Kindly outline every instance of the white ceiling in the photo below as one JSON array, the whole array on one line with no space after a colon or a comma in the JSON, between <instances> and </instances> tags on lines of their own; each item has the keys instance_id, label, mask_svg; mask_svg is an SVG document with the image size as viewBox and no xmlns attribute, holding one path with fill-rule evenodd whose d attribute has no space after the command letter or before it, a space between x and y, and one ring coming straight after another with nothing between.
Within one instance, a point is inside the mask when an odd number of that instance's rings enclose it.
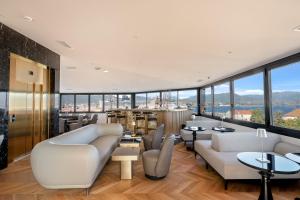
<instances>
[{"instance_id":1,"label":"white ceiling","mask_svg":"<svg viewBox=\"0 0 300 200\"><path fill-rule=\"evenodd\" d=\"M294 27L300 25L300 0L292 0L183 0L80 0L0 0L0 21L61 55L61 92L133 92L149 90L181 88L200 86L247 69L255 67L300 51L300 32L293 31ZM70 45L72 50L63 46L56 41L64 41ZM33 18L33 22L27 22L22 18L27 15ZM66 66L76 66L77 70L67 70ZM95 71L94 66L103 67L100 71ZM109 73L104 73L102 69L108 69ZM198 79L204 80L199 84Z\"/></svg>"}]
</instances>

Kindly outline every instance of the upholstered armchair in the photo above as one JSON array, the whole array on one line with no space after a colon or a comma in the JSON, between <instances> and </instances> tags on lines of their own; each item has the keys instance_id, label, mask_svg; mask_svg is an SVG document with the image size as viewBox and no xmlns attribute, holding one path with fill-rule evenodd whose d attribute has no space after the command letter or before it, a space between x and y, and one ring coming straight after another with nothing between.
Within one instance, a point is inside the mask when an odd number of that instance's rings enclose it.
<instances>
[{"instance_id":1,"label":"upholstered armchair","mask_svg":"<svg viewBox=\"0 0 300 200\"><path fill-rule=\"evenodd\" d=\"M171 163L173 149L174 145L175 137L173 134L165 137L161 149L154 149L147 151L146 150L143 154L143 164L145 175L148 178L154 180L160 179L164 178L168 174Z\"/></svg>"},{"instance_id":2,"label":"upholstered armchair","mask_svg":"<svg viewBox=\"0 0 300 200\"><path fill-rule=\"evenodd\" d=\"M164 124L162 124L155 130L156 131L144 136L143 139L143 140L145 151L152 149L160 149L163 135L164 135Z\"/></svg>"}]
</instances>

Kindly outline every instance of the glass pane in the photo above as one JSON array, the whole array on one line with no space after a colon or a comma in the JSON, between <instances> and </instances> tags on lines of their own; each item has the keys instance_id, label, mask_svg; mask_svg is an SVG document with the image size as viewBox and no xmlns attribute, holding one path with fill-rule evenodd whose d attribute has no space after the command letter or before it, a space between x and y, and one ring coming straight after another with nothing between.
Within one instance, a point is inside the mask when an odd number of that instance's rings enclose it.
<instances>
[{"instance_id":1,"label":"glass pane","mask_svg":"<svg viewBox=\"0 0 300 200\"><path fill-rule=\"evenodd\" d=\"M76 112L88 112L88 95L76 95Z\"/></svg>"},{"instance_id":2,"label":"glass pane","mask_svg":"<svg viewBox=\"0 0 300 200\"><path fill-rule=\"evenodd\" d=\"M205 99L204 112L205 114L212 115L212 98L211 87L207 87L209 88L205 88Z\"/></svg>"},{"instance_id":3,"label":"glass pane","mask_svg":"<svg viewBox=\"0 0 300 200\"><path fill-rule=\"evenodd\" d=\"M283 127L287 128L300 130L300 62L296 62L282 67L271 70L272 100L272 124L275 126Z\"/></svg>"},{"instance_id":4,"label":"glass pane","mask_svg":"<svg viewBox=\"0 0 300 200\"><path fill-rule=\"evenodd\" d=\"M118 96L119 100L119 108L124 109L131 109L131 96L130 94L128 95L120 95Z\"/></svg>"},{"instance_id":5,"label":"glass pane","mask_svg":"<svg viewBox=\"0 0 300 200\"><path fill-rule=\"evenodd\" d=\"M74 95L61 95L61 111L64 112L74 112Z\"/></svg>"},{"instance_id":6,"label":"glass pane","mask_svg":"<svg viewBox=\"0 0 300 200\"><path fill-rule=\"evenodd\" d=\"M147 107L150 109L159 108L160 106L160 93L158 92L155 92L151 93L147 93Z\"/></svg>"},{"instance_id":7,"label":"glass pane","mask_svg":"<svg viewBox=\"0 0 300 200\"><path fill-rule=\"evenodd\" d=\"M198 112L197 103L197 90L181 90L183 91L178 91L178 106L181 108L186 108L193 111L193 113L197 113Z\"/></svg>"},{"instance_id":8,"label":"glass pane","mask_svg":"<svg viewBox=\"0 0 300 200\"><path fill-rule=\"evenodd\" d=\"M234 81L234 119L264 124L265 123L264 106L264 90L263 77L263 73L259 73L254 75L249 76Z\"/></svg>"},{"instance_id":9,"label":"glass pane","mask_svg":"<svg viewBox=\"0 0 300 200\"><path fill-rule=\"evenodd\" d=\"M104 106L105 111L115 109L117 109L117 95L105 95L104 98L105 103Z\"/></svg>"},{"instance_id":10,"label":"glass pane","mask_svg":"<svg viewBox=\"0 0 300 200\"><path fill-rule=\"evenodd\" d=\"M231 113L230 98L230 86L229 82L228 82L214 86L214 116L224 117L229 118L231 117Z\"/></svg>"},{"instance_id":11,"label":"glass pane","mask_svg":"<svg viewBox=\"0 0 300 200\"><path fill-rule=\"evenodd\" d=\"M165 91L167 92L162 92L162 107L168 109L173 109L177 108L177 91Z\"/></svg>"},{"instance_id":12,"label":"glass pane","mask_svg":"<svg viewBox=\"0 0 300 200\"><path fill-rule=\"evenodd\" d=\"M103 110L103 95L90 95L90 111L93 112L102 112Z\"/></svg>"},{"instance_id":13,"label":"glass pane","mask_svg":"<svg viewBox=\"0 0 300 200\"><path fill-rule=\"evenodd\" d=\"M136 94L135 97L135 106L138 108L145 108L146 106L146 93L138 93L140 94Z\"/></svg>"}]
</instances>

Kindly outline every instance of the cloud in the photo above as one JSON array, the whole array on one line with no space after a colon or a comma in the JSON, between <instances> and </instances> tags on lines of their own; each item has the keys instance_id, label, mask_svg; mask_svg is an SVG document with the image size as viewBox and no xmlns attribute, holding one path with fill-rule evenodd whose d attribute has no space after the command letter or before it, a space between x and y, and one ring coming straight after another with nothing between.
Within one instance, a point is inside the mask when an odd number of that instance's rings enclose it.
<instances>
[{"instance_id":1,"label":"cloud","mask_svg":"<svg viewBox=\"0 0 300 200\"><path fill-rule=\"evenodd\" d=\"M241 95L263 95L264 93L264 91L260 89L256 89L258 90L247 90L235 91L236 94Z\"/></svg>"}]
</instances>

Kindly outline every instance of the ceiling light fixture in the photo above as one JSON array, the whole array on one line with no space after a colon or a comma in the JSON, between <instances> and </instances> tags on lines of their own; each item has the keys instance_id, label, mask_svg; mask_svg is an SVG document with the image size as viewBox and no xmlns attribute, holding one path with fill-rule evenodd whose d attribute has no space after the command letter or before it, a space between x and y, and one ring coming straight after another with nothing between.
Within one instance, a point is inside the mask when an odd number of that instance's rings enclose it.
<instances>
[{"instance_id":1,"label":"ceiling light fixture","mask_svg":"<svg viewBox=\"0 0 300 200\"><path fill-rule=\"evenodd\" d=\"M93 68L96 70L100 70L102 68L97 66Z\"/></svg>"},{"instance_id":2,"label":"ceiling light fixture","mask_svg":"<svg viewBox=\"0 0 300 200\"><path fill-rule=\"evenodd\" d=\"M33 20L33 18L29 16L24 16L23 19L27 22L32 22Z\"/></svg>"},{"instance_id":3,"label":"ceiling light fixture","mask_svg":"<svg viewBox=\"0 0 300 200\"><path fill-rule=\"evenodd\" d=\"M300 32L300 25L296 27L293 29L295 32Z\"/></svg>"},{"instance_id":4,"label":"ceiling light fixture","mask_svg":"<svg viewBox=\"0 0 300 200\"><path fill-rule=\"evenodd\" d=\"M107 70L102 71L105 73L106 73L110 72Z\"/></svg>"},{"instance_id":5,"label":"ceiling light fixture","mask_svg":"<svg viewBox=\"0 0 300 200\"><path fill-rule=\"evenodd\" d=\"M72 48L67 42L59 40L57 40L57 44L58 43L63 46L67 48L72 49Z\"/></svg>"}]
</instances>

